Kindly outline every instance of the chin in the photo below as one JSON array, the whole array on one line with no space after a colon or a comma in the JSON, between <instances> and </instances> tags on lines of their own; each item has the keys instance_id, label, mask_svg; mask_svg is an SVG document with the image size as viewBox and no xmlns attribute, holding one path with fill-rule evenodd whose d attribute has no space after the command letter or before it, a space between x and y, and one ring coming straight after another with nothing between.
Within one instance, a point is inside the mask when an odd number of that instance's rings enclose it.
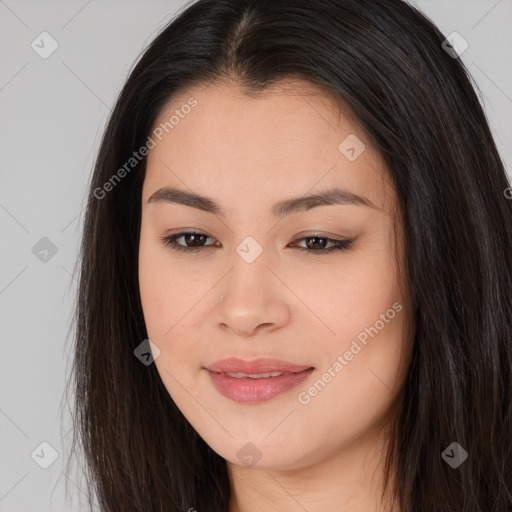
<instances>
[{"instance_id":1,"label":"chin","mask_svg":"<svg viewBox=\"0 0 512 512\"><path fill-rule=\"evenodd\" d=\"M209 444L212 449L229 463L236 465L259 470L290 470L297 469L314 462L314 454L299 452L296 441L286 443L279 439L277 447L276 442L253 440L248 440L240 441L231 439L226 443L221 446L217 444L213 445Z\"/></svg>"}]
</instances>

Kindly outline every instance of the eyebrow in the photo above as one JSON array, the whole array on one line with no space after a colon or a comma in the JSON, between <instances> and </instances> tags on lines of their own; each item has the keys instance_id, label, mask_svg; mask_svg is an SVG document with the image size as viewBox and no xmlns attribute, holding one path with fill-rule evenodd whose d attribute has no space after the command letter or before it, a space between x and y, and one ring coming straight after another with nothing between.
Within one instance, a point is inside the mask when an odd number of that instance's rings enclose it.
<instances>
[{"instance_id":1,"label":"eyebrow","mask_svg":"<svg viewBox=\"0 0 512 512\"><path fill-rule=\"evenodd\" d=\"M283 200L273 205L271 211L272 217L277 218L281 218L291 214L309 210L316 207L330 205L346 205L350 204L369 207L381 211L383 210L376 206L367 198L343 189L337 187L309 195ZM147 202L164 202L184 205L198 209L225 218L226 214L221 205L211 198L194 193L170 187L163 187L151 195Z\"/></svg>"}]
</instances>

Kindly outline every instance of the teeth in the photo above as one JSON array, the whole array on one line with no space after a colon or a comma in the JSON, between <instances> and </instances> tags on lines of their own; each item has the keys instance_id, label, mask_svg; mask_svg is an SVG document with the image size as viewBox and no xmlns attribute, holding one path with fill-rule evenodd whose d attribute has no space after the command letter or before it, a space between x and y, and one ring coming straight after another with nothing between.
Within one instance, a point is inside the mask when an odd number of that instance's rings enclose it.
<instances>
[{"instance_id":1,"label":"teeth","mask_svg":"<svg viewBox=\"0 0 512 512\"><path fill-rule=\"evenodd\" d=\"M258 374L236 373L223 372L227 375L231 377L240 378L250 378L259 379L263 378L276 377L285 374L289 374L293 372L283 372L273 371L275 372L270 372Z\"/></svg>"}]
</instances>

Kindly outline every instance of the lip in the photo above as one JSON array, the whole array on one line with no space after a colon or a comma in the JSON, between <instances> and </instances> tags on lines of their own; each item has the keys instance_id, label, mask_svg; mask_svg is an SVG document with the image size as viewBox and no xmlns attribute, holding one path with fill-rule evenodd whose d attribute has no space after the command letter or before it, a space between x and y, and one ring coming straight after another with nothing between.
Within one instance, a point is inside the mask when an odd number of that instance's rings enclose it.
<instances>
[{"instance_id":1,"label":"lip","mask_svg":"<svg viewBox=\"0 0 512 512\"><path fill-rule=\"evenodd\" d=\"M207 366L206 369L211 371L220 373L225 372L236 373L238 372L252 374L265 373L275 371L298 373L313 367L310 366L298 365L283 360L270 358L261 358L251 361L247 361L237 358L232 357L216 361L212 364Z\"/></svg>"},{"instance_id":2,"label":"lip","mask_svg":"<svg viewBox=\"0 0 512 512\"><path fill-rule=\"evenodd\" d=\"M251 361L246 361L235 358L228 358L216 362L205 368L209 375L216 390L225 397L238 403L255 404L269 400L289 391L307 379L315 369L311 366L297 365L283 360L264 358ZM264 378L254 378L246 377L238 378L226 374L226 372L233 373L262 374L273 371L290 372L281 376Z\"/></svg>"}]
</instances>

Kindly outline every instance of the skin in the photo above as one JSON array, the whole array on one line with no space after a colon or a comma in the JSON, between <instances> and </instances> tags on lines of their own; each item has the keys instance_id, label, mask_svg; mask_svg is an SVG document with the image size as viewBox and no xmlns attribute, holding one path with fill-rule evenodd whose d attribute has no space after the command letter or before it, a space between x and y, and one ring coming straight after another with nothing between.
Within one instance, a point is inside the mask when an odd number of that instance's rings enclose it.
<instances>
[{"instance_id":1,"label":"skin","mask_svg":"<svg viewBox=\"0 0 512 512\"><path fill-rule=\"evenodd\" d=\"M405 338L406 302L399 288L395 262L404 255L393 250L392 214L399 204L384 164L356 124L322 91L299 81L284 81L257 98L245 97L232 82L191 88L172 99L154 125L165 121L192 96L199 102L149 153L143 186L139 265L140 292L149 339L161 350L155 363L167 391L190 423L213 450L226 459L232 488L229 512L268 511L389 511L382 496L383 454L388 438L385 419L393 400L402 387L410 359L410 343ZM250 360L262 357L273 357L316 368L308 380L286 393L259 404L239 404L217 393L204 366L229 356ZM277 220L271 217L271 205L281 200L313 193L336 186L368 198L378 209L352 204L319 206ZM298 394L308 390L366 328L375 324L396 302L404 307L306 404L298 402ZM166 185L207 196L224 206L225 217L188 206L162 201L147 202L153 193ZM207 234L200 252L184 253L165 245L161 238L190 229ZM303 238L316 231L336 239L357 238L348 250L309 254L298 247L321 249ZM264 251L249 265L235 250L248 235L254 238ZM337 147L350 134L355 134L367 148L352 162ZM250 441L261 456L254 466L245 465L236 453ZM176 243L193 245L193 240L181 237Z\"/></svg>"}]
</instances>

